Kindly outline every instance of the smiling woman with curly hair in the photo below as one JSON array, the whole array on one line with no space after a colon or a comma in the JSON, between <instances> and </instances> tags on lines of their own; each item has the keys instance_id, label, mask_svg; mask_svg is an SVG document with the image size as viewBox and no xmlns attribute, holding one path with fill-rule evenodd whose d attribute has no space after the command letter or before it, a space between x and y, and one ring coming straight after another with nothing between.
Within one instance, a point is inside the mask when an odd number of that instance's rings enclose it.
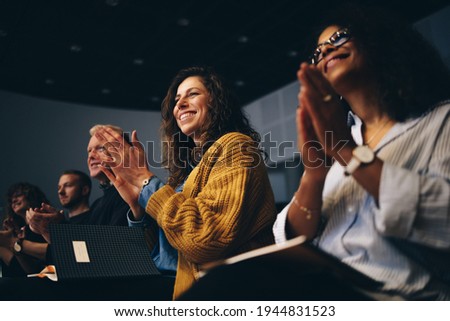
<instances>
[{"instance_id":1,"label":"smiling woman with curly hair","mask_svg":"<svg viewBox=\"0 0 450 321\"><path fill-rule=\"evenodd\" d=\"M274 242L271 227L275 218L274 198L259 145L259 136L249 125L248 121L219 76L210 68L192 67L180 71L172 81L162 107L162 127L165 163L169 171L169 183L164 185L146 166L141 166L144 152L134 131L132 137L133 147L125 142L123 138L106 129L98 134L99 139L111 146L119 146L108 151L121 154L118 158L125 162L116 162L106 155L103 160L111 169L104 171L130 206L134 215L130 218L130 225L138 225L147 220L159 224L159 241L153 251L152 255L158 268L163 271L176 270L174 298L178 298L198 280L201 265L266 245Z\"/></svg>"}]
</instances>

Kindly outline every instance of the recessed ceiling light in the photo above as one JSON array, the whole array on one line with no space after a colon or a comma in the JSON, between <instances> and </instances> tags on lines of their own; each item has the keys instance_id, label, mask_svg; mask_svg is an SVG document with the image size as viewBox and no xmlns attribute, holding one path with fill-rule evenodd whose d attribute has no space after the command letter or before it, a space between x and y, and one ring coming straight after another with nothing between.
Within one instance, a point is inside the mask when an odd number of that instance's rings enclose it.
<instances>
[{"instance_id":1,"label":"recessed ceiling light","mask_svg":"<svg viewBox=\"0 0 450 321\"><path fill-rule=\"evenodd\" d=\"M101 91L102 94L107 95L111 93L111 90L107 88L103 88Z\"/></svg>"},{"instance_id":2,"label":"recessed ceiling light","mask_svg":"<svg viewBox=\"0 0 450 321\"><path fill-rule=\"evenodd\" d=\"M81 46L76 44L73 44L70 46L70 50L73 52L79 52L83 49L82 48Z\"/></svg>"},{"instance_id":3,"label":"recessed ceiling light","mask_svg":"<svg viewBox=\"0 0 450 321\"><path fill-rule=\"evenodd\" d=\"M235 80L235 85L239 87L241 87L245 85L245 82L242 80L237 80L236 82Z\"/></svg>"},{"instance_id":4,"label":"recessed ceiling light","mask_svg":"<svg viewBox=\"0 0 450 321\"><path fill-rule=\"evenodd\" d=\"M138 65L142 65L144 62L144 60L140 58L137 58L133 60L133 64Z\"/></svg>"},{"instance_id":5,"label":"recessed ceiling light","mask_svg":"<svg viewBox=\"0 0 450 321\"><path fill-rule=\"evenodd\" d=\"M249 39L247 36L243 35L242 35L238 37L237 41L240 43L246 43L250 40Z\"/></svg>"},{"instance_id":6,"label":"recessed ceiling light","mask_svg":"<svg viewBox=\"0 0 450 321\"><path fill-rule=\"evenodd\" d=\"M291 50L287 52L287 55L290 57L297 57L298 55L298 51L292 50Z\"/></svg>"},{"instance_id":7,"label":"recessed ceiling light","mask_svg":"<svg viewBox=\"0 0 450 321\"><path fill-rule=\"evenodd\" d=\"M105 3L110 6L117 6L119 4L119 0L106 0Z\"/></svg>"},{"instance_id":8,"label":"recessed ceiling light","mask_svg":"<svg viewBox=\"0 0 450 321\"><path fill-rule=\"evenodd\" d=\"M190 25L190 20L186 18L180 18L177 22L178 25L184 27L186 27Z\"/></svg>"}]
</instances>

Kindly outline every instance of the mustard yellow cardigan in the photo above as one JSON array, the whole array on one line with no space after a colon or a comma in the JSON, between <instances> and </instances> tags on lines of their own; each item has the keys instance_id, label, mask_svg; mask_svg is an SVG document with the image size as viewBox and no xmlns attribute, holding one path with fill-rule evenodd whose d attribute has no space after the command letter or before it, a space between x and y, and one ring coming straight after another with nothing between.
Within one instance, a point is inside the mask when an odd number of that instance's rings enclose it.
<instances>
[{"instance_id":1,"label":"mustard yellow cardigan","mask_svg":"<svg viewBox=\"0 0 450 321\"><path fill-rule=\"evenodd\" d=\"M153 194L147 203L146 210L162 229L171 245L178 250L179 257L174 292L175 300L198 280L199 265L225 258L273 243L272 226L275 220L276 212L273 194L262 157L257 151L257 145L251 138L240 133L233 132L223 136L214 143L203 156L200 162L187 178L182 192L178 193L170 186L166 185Z\"/></svg>"}]
</instances>

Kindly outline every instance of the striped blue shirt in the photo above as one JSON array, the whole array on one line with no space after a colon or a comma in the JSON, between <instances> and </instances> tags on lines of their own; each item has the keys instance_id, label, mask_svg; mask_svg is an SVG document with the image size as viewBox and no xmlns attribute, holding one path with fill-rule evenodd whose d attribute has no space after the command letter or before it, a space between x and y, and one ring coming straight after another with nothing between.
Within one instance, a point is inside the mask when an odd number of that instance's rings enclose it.
<instances>
[{"instance_id":1,"label":"striped blue shirt","mask_svg":"<svg viewBox=\"0 0 450 321\"><path fill-rule=\"evenodd\" d=\"M350 176L345 176L343 167L335 161L327 176L323 192L323 202L322 213L325 223L323 230L314 241L316 245L361 272L384 284L382 291L398 294L408 299L421 298L450 299L450 294L446 285L450 281L450 103L446 101L422 117L394 125L378 144L375 150L377 157L384 161L381 176L379 195L379 203ZM279 213L273 229L277 244L286 240L285 224L290 204ZM353 115L355 121L352 127L352 134L357 144L362 144L361 120Z\"/></svg>"}]
</instances>

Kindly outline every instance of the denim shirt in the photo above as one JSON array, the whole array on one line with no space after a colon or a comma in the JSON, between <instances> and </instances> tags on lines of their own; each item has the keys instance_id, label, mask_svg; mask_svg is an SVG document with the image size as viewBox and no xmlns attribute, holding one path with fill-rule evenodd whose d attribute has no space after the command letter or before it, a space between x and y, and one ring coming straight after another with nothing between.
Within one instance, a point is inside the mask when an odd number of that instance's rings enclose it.
<instances>
[{"instance_id":1,"label":"denim shirt","mask_svg":"<svg viewBox=\"0 0 450 321\"><path fill-rule=\"evenodd\" d=\"M175 274L177 269L178 254L177 250L172 247L168 241L162 229L158 228L158 239L151 254L152 257L158 269L165 274ZM139 196L139 205L145 209L148 202L153 193L154 193L165 185L160 179L153 175L148 185L143 188ZM152 219L149 215L144 215L141 221L135 221L130 218L130 215L127 215L129 227L145 227L149 225ZM176 192L181 192L183 188L184 184L182 184L175 189Z\"/></svg>"}]
</instances>

